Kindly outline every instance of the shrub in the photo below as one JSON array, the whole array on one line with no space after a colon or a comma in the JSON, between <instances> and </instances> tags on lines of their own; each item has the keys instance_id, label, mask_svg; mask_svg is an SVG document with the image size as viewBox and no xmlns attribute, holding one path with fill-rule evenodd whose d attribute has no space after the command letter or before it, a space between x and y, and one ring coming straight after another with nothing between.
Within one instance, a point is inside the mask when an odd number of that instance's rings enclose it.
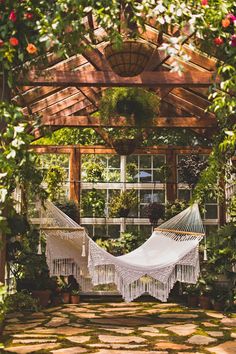
<instances>
[{"instance_id":1,"label":"shrub","mask_svg":"<svg viewBox=\"0 0 236 354\"><path fill-rule=\"evenodd\" d=\"M20 292L16 292L18 293L8 295L5 300L6 312L10 313L11 312L34 312L38 311L39 307L38 306L38 300L32 298L29 293L22 291Z\"/></svg>"}]
</instances>

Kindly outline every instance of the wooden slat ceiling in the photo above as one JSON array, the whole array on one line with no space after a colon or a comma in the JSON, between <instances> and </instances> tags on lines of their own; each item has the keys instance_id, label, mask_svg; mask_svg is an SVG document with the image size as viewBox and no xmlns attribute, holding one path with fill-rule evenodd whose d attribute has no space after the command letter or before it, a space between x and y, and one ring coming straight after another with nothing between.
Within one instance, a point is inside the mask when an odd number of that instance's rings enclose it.
<instances>
[{"instance_id":1,"label":"wooden slat ceiling","mask_svg":"<svg viewBox=\"0 0 236 354\"><path fill-rule=\"evenodd\" d=\"M21 105L25 114L29 113L40 114L42 117L42 124L49 126L52 122L52 129L56 129L63 126L76 126L80 127L89 126L89 120L84 119L85 114L89 115L97 110L99 106L99 100L105 87L82 87L74 83L72 87L69 83L63 87L55 85L51 86L18 86L19 94L14 99L17 103ZM151 88L161 97L160 122L156 118L156 127L188 127L193 129L202 128L203 133L209 128L213 133L216 122L214 114L205 112L210 103L208 100L208 87L195 86L190 88L185 85L181 87L167 87ZM190 62L184 62L178 57L172 58L158 49L159 32L153 27L147 24L146 31L139 36L157 46L156 50L147 67L147 71L159 72L159 74L165 76L165 71L169 75L170 67L174 60L179 62L183 67L186 74L194 78L198 79L202 77L211 75L216 69L216 60L207 56L200 52L193 51L189 45L186 37L182 45L186 52L190 57ZM58 72L75 72L78 78L80 73L84 77L86 73L90 74L93 71L102 72L111 70L104 56L104 48L107 44L101 40L105 31L100 28L95 28L93 33L92 40L97 42L96 47L92 46L86 49L83 53L75 55L65 60L60 60L54 55L50 53L49 60L49 64L46 70L52 77ZM90 16L88 22L89 28L97 26ZM99 124L93 120L90 125L99 130ZM90 43L88 39L84 39L86 44ZM101 136L103 127L100 127ZM169 36L164 35L164 40ZM116 126L114 123L109 126ZM176 122L172 122L175 118ZM183 118L182 124L181 117Z\"/></svg>"}]
</instances>

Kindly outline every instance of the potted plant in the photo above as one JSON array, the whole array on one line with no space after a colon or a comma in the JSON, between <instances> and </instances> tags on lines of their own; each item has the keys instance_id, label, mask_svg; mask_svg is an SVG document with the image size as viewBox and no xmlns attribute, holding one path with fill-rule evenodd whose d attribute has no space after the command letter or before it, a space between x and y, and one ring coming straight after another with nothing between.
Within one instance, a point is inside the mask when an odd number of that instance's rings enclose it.
<instances>
[{"instance_id":1,"label":"potted plant","mask_svg":"<svg viewBox=\"0 0 236 354\"><path fill-rule=\"evenodd\" d=\"M105 208L106 204L105 200L105 196L103 193L103 191L97 190L94 188L91 190L87 191L87 190L82 193L81 204L81 211L83 214L83 216L102 217L106 216L105 215Z\"/></svg>"},{"instance_id":2,"label":"potted plant","mask_svg":"<svg viewBox=\"0 0 236 354\"><path fill-rule=\"evenodd\" d=\"M230 293L231 293L230 289L226 288L226 287L219 284L220 283L215 282L213 286L212 299L212 303L214 310L218 311L222 311L227 307L225 306L230 305L226 303L229 302L230 298Z\"/></svg>"},{"instance_id":3,"label":"potted plant","mask_svg":"<svg viewBox=\"0 0 236 354\"><path fill-rule=\"evenodd\" d=\"M159 203L155 202L152 202L154 203L151 203L147 206L146 211L147 217L148 217L151 224L155 227L158 225L158 221L164 217L165 211L165 206Z\"/></svg>"},{"instance_id":4,"label":"potted plant","mask_svg":"<svg viewBox=\"0 0 236 354\"><path fill-rule=\"evenodd\" d=\"M106 90L100 102L99 107L99 111L100 119L106 123L109 122L110 118L125 117L138 125L142 124L143 126L148 121L154 118L159 113L160 99L158 95L145 89L141 88L118 87Z\"/></svg>"},{"instance_id":5,"label":"potted plant","mask_svg":"<svg viewBox=\"0 0 236 354\"><path fill-rule=\"evenodd\" d=\"M197 284L186 284L185 287L185 292L187 296L187 303L189 307L197 307L199 304L199 300L200 290Z\"/></svg>"},{"instance_id":6,"label":"potted plant","mask_svg":"<svg viewBox=\"0 0 236 354\"><path fill-rule=\"evenodd\" d=\"M202 309L211 309L212 307L211 299L212 295L212 284L211 279L209 282L207 278L200 277L198 281L199 289L200 289L199 304Z\"/></svg>"},{"instance_id":7,"label":"potted plant","mask_svg":"<svg viewBox=\"0 0 236 354\"><path fill-rule=\"evenodd\" d=\"M112 69L117 75L125 77L127 76L131 77L140 74L144 70L152 55L155 48L150 44L141 39L133 39L129 38L124 40L118 45L115 43L109 43L104 49L104 53L107 60Z\"/></svg>"},{"instance_id":8,"label":"potted plant","mask_svg":"<svg viewBox=\"0 0 236 354\"><path fill-rule=\"evenodd\" d=\"M6 292L6 288L1 282L0 284L0 335L2 334L4 326L5 312L6 309L4 300Z\"/></svg>"},{"instance_id":9,"label":"potted plant","mask_svg":"<svg viewBox=\"0 0 236 354\"><path fill-rule=\"evenodd\" d=\"M194 188L198 181L201 173L207 166L208 161L203 159L197 154L192 154L188 155L184 155L184 156L180 161L178 165L180 176L183 180L183 182L187 183L188 184L190 188Z\"/></svg>"},{"instance_id":10,"label":"potted plant","mask_svg":"<svg viewBox=\"0 0 236 354\"><path fill-rule=\"evenodd\" d=\"M71 304L78 304L80 301L79 290L74 290L76 289L72 290L71 295Z\"/></svg>"},{"instance_id":11,"label":"potted plant","mask_svg":"<svg viewBox=\"0 0 236 354\"><path fill-rule=\"evenodd\" d=\"M136 191L133 189L129 190L122 191L114 196L111 201L109 207L109 212L111 217L127 217L131 209L132 208L137 206L138 204L138 200Z\"/></svg>"}]
</instances>

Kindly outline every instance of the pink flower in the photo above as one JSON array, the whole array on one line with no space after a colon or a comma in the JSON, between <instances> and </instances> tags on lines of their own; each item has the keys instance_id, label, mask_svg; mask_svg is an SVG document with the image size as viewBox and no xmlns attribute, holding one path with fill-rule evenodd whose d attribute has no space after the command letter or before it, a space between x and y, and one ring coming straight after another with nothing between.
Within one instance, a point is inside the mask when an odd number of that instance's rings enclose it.
<instances>
[{"instance_id":1,"label":"pink flower","mask_svg":"<svg viewBox=\"0 0 236 354\"><path fill-rule=\"evenodd\" d=\"M208 0L201 0L201 5L203 6L207 6L208 4Z\"/></svg>"},{"instance_id":2,"label":"pink flower","mask_svg":"<svg viewBox=\"0 0 236 354\"><path fill-rule=\"evenodd\" d=\"M232 22L236 21L236 16L234 14L230 13L226 16L231 22Z\"/></svg>"},{"instance_id":3,"label":"pink flower","mask_svg":"<svg viewBox=\"0 0 236 354\"><path fill-rule=\"evenodd\" d=\"M232 35L230 44L231 44L232 47L236 47L236 34L235 34L233 35Z\"/></svg>"},{"instance_id":4,"label":"pink flower","mask_svg":"<svg viewBox=\"0 0 236 354\"><path fill-rule=\"evenodd\" d=\"M16 22L17 18L16 14L14 10L13 9L10 13L9 18L10 21L15 22Z\"/></svg>"}]
</instances>

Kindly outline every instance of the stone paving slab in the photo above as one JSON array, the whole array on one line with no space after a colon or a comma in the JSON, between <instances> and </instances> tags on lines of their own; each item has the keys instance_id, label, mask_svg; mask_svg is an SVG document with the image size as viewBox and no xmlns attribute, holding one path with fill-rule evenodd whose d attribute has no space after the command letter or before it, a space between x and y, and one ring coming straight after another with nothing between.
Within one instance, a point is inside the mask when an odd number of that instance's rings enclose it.
<instances>
[{"instance_id":1,"label":"stone paving slab","mask_svg":"<svg viewBox=\"0 0 236 354\"><path fill-rule=\"evenodd\" d=\"M180 336L188 336L192 334L196 331L197 326L194 324L182 324L184 325L179 325L171 326L166 328L167 330L172 332Z\"/></svg>"},{"instance_id":2,"label":"stone paving slab","mask_svg":"<svg viewBox=\"0 0 236 354\"><path fill-rule=\"evenodd\" d=\"M26 354L41 350L48 350L56 348L60 347L59 346L59 344L51 343L42 343L44 344L39 344L23 346L20 346L8 347L4 349L7 350L7 351L19 354Z\"/></svg>"},{"instance_id":3,"label":"stone paving slab","mask_svg":"<svg viewBox=\"0 0 236 354\"><path fill-rule=\"evenodd\" d=\"M127 350L116 350L106 349L102 349L95 353L97 354L145 354L168 354L168 351L145 351Z\"/></svg>"},{"instance_id":4,"label":"stone paving slab","mask_svg":"<svg viewBox=\"0 0 236 354\"><path fill-rule=\"evenodd\" d=\"M216 338L212 338L207 336L199 335L195 335L193 336L187 340L188 343L196 345L209 345L209 344L217 341L217 339Z\"/></svg>"},{"instance_id":5,"label":"stone paving slab","mask_svg":"<svg viewBox=\"0 0 236 354\"><path fill-rule=\"evenodd\" d=\"M159 342L161 343L156 343L155 346L157 349L163 349L178 350L182 350L191 349L192 347L188 345L175 343L171 342Z\"/></svg>"},{"instance_id":6,"label":"stone paving slab","mask_svg":"<svg viewBox=\"0 0 236 354\"><path fill-rule=\"evenodd\" d=\"M50 353L55 354L80 354L89 352L87 350L87 349L79 347L72 347L70 348L64 348L51 351L50 352Z\"/></svg>"},{"instance_id":7,"label":"stone paving slab","mask_svg":"<svg viewBox=\"0 0 236 354\"><path fill-rule=\"evenodd\" d=\"M121 336L103 335L99 335L98 337L101 342L110 343L142 343L146 341L146 339L136 336Z\"/></svg>"},{"instance_id":8,"label":"stone paving slab","mask_svg":"<svg viewBox=\"0 0 236 354\"><path fill-rule=\"evenodd\" d=\"M90 341L90 338L92 337L88 336L70 336L66 338L68 340L72 342L78 343L80 344Z\"/></svg>"},{"instance_id":9,"label":"stone paving slab","mask_svg":"<svg viewBox=\"0 0 236 354\"><path fill-rule=\"evenodd\" d=\"M210 352L216 354L235 354L236 352L236 341L228 341L226 342L221 344L217 346L209 348L205 348Z\"/></svg>"},{"instance_id":10,"label":"stone paving slab","mask_svg":"<svg viewBox=\"0 0 236 354\"><path fill-rule=\"evenodd\" d=\"M235 344L236 334L235 328L236 324L236 318L224 315L218 312L195 309L191 309L175 304L151 302L143 303L115 303L93 304L81 303L77 305L64 305L33 314L14 314L14 316L8 316L8 321L4 334L6 334L6 345L10 352L25 354L38 350L42 353L63 354L91 353L100 354L203 354L207 352L215 354L236 354ZM204 335L197 330L205 329ZM197 348L204 348L203 352Z\"/></svg>"}]
</instances>

